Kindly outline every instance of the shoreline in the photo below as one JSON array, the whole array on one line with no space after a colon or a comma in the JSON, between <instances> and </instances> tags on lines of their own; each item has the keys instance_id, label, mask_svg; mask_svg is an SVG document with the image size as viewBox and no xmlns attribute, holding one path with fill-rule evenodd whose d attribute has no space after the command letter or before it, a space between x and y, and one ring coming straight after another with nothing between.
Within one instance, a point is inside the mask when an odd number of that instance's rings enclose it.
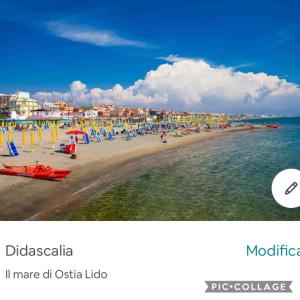
<instances>
[{"instance_id":1,"label":"shoreline","mask_svg":"<svg viewBox=\"0 0 300 300\"><path fill-rule=\"evenodd\" d=\"M178 149L199 142L248 131L266 130L266 128L258 127L253 128L245 127L239 128L229 128L222 131L218 130L185 136L181 138L170 138L167 144L163 144L159 141L153 144L153 137L150 138L152 144L150 148L147 143L142 141L143 137L138 138L140 143L145 145L122 149L119 153L110 153L100 158L87 162L79 163L75 166L72 174L62 182L53 182L36 180L18 177L15 184L11 184L5 188L0 189L1 196L0 207L0 220L55 220L70 213L79 206L100 195L109 188L112 184L125 179L143 170L146 170L157 164L159 159L167 160L173 149ZM160 139L156 135L155 139ZM33 192L38 189L38 193Z\"/></svg>"}]
</instances>

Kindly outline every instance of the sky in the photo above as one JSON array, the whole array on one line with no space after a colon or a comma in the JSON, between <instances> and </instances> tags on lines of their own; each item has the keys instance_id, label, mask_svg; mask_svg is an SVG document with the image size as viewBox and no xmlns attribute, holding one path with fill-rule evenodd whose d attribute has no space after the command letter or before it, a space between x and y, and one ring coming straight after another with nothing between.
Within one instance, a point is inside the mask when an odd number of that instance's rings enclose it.
<instances>
[{"instance_id":1,"label":"sky","mask_svg":"<svg viewBox=\"0 0 300 300\"><path fill-rule=\"evenodd\" d=\"M254 0L250 1L230 0L154 0L150 1L120 0L101 1L93 0L78 1L74 0L29 1L0 0L0 93L11 93L18 90L27 91L38 100L62 100L82 105L109 103L125 106L147 106L180 110L253 113L274 113L288 115L300 115L300 3L296 0Z\"/></svg>"}]
</instances>

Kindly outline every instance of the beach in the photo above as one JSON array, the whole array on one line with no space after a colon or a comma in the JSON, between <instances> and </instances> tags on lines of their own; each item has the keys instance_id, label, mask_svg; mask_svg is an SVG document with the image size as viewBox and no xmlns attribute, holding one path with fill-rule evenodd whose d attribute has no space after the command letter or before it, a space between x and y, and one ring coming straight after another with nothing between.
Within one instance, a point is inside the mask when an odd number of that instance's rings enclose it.
<instances>
[{"instance_id":1,"label":"beach","mask_svg":"<svg viewBox=\"0 0 300 300\"><path fill-rule=\"evenodd\" d=\"M103 190L116 181L130 176L139 170L148 168L159 163L160 159L168 160L168 151L206 140L233 134L241 131L256 130L262 130L261 126L254 129L247 127L232 127L220 130L213 130L209 132L203 131L181 137L168 136L166 145L161 142L159 135L152 135L138 136L127 141L123 135L118 135L114 141L105 140L100 143L92 142L88 145L78 142L78 160L70 159L70 156L59 152L59 143L68 142L68 137L61 131L59 139L53 148L49 138L50 132L45 132L44 141L41 146L37 141L33 151L28 144L24 148L18 147L21 156L15 157L8 156L7 150L3 149L1 159L2 163L14 165L34 165L37 160L40 164L49 165L56 168L70 169L74 171L62 182L45 181L19 177L5 176L0 176L0 220L47 220L71 211L78 205L96 193ZM14 133L13 138L17 145L20 145L21 133Z\"/></svg>"}]
</instances>

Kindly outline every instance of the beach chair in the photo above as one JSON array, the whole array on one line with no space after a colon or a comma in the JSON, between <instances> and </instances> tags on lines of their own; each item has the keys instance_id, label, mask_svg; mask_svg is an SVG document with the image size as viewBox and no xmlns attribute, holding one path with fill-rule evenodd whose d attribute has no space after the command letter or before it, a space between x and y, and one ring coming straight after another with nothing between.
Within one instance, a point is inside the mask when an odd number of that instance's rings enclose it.
<instances>
[{"instance_id":1,"label":"beach chair","mask_svg":"<svg viewBox=\"0 0 300 300\"><path fill-rule=\"evenodd\" d=\"M83 138L86 144L89 144L90 142L88 134L85 134L84 133Z\"/></svg>"},{"instance_id":2,"label":"beach chair","mask_svg":"<svg viewBox=\"0 0 300 300\"><path fill-rule=\"evenodd\" d=\"M66 151L66 145L64 144L60 144L60 151L61 153L65 153Z\"/></svg>"},{"instance_id":3,"label":"beach chair","mask_svg":"<svg viewBox=\"0 0 300 300\"><path fill-rule=\"evenodd\" d=\"M11 156L16 157L14 156L19 156L19 153L13 141L11 142L7 142L7 145Z\"/></svg>"},{"instance_id":4,"label":"beach chair","mask_svg":"<svg viewBox=\"0 0 300 300\"><path fill-rule=\"evenodd\" d=\"M96 132L97 134L96 130L92 129L90 131L91 136L93 137L94 141L97 141Z\"/></svg>"},{"instance_id":5,"label":"beach chair","mask_svg":"<svg viewBox=\"0 0 300 300\"><path fill-rule=\"evenodd\" d=\"M127 131L126 134L126 140L130 140L131 138L131 136L130 131Z\"/></svg>"},{"instance_id":6,"label":"beach chair","mask_svg":"<svg viewBox=\"0 0 300 300\"><path fill-rule=\"evenodd\" d=\"M96 132L96 138L97 142L102 142L102 137L99 131L97 134Z\"/></svg>"},{"instance_id":7,"label":"beach chair","mask_svg":"<svg viewBox=\"0 0 300 300\"><path fill-rule=\"evenodd\" d=\"M107 132L104 128L103 133L104 137L107 137Z\"/></svg>"},{"instance_id":8,"label":"beach chair","mask_svg":"<svg viewBox=\"0 0 300 300\"><path fill-rule=\"evenodd\" d=\"M112 133L110 131L108 134L109 141L110 139L112 141L114 139Z\"/></svg>"}]
</instances>

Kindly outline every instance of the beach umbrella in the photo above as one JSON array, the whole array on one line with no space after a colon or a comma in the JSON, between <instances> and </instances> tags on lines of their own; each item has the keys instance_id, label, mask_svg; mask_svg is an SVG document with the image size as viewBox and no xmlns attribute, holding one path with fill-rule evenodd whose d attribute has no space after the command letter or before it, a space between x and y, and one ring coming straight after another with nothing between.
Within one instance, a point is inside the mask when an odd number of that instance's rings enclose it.
<instances>
[{"instance_id":1,"label":"beach umbrella","mask_svg":"<svg viewBox=\"0 0 300 300\"><path fill-rule=\"evenodd\" d=\"M51 142L54 149L55 146L55 136L54 127L52 127L51 130Z\"/></svg>"},{"instance_id":2,"label":"beach umbrella","mask_svg":"<svg viewBox=\"0 0 300 300\"><path fill-rule=\"evenodd\" d=\"M22 130L22 134L21 139L22 147L24 148L26 140L26 134L25 130Z\"/></svg>"},{"instance_id":3,"label":"beach umbrella","mask_svg":"<svg viewBox=\"0 0 300 300\"><path fill-rule=\"evenodd\" d=\"M10 130L10 128L7 133L7 139L9 143L12 142L12 134Z\"/></svg>"},{"instance_id":4,"label":"beach umbrella","mask_svg":"<svg viewBox=\"0 0 300 300\"><path fill-rule=\"evenodd\" d=\"M3 135L1 130L0 132L0 152L2 152L3 144Z\"/></svg>"},{"instance_id":5,"label":"beach umbrella","mask_svg":"<svg viewBox=\"0 0 300 300\"><path fill-rule=\"evenodd\" d=\"M59 136L59 128L60 127L56 126L56 137L58 140Z\"/></svg>"},{"instance_id":6,"label":"beach umbrella","mask_svg":"<svg viewBox=\"0 0 300 300\"><path fill-rule=\"evenodd\" d=\"M43 129L41 128L39 128L39 135L40 143L42 146L43 142Z\"/></svg>"},{"instance_id":7,"label":"beach umbrella","mask_svg":"<svg viewBox=\"0 0 300 300\"><path fill-rule=\"evenodd\" d=\"M31 143L32 151L34 151L35 140L34 133L35 132L31 131Z\"/></svg>"},{"instance_id":8,"label":"beach umbrella","mask_svg":"<svg viewBox=\"0 0 300 300\"><path fill-rule=\"evenodd\" d=\"M86 134L86 132L78 130L71 130L73 131L69 131L64 134L71 135L82 135Z\"/></svg>"}]
</instances>

